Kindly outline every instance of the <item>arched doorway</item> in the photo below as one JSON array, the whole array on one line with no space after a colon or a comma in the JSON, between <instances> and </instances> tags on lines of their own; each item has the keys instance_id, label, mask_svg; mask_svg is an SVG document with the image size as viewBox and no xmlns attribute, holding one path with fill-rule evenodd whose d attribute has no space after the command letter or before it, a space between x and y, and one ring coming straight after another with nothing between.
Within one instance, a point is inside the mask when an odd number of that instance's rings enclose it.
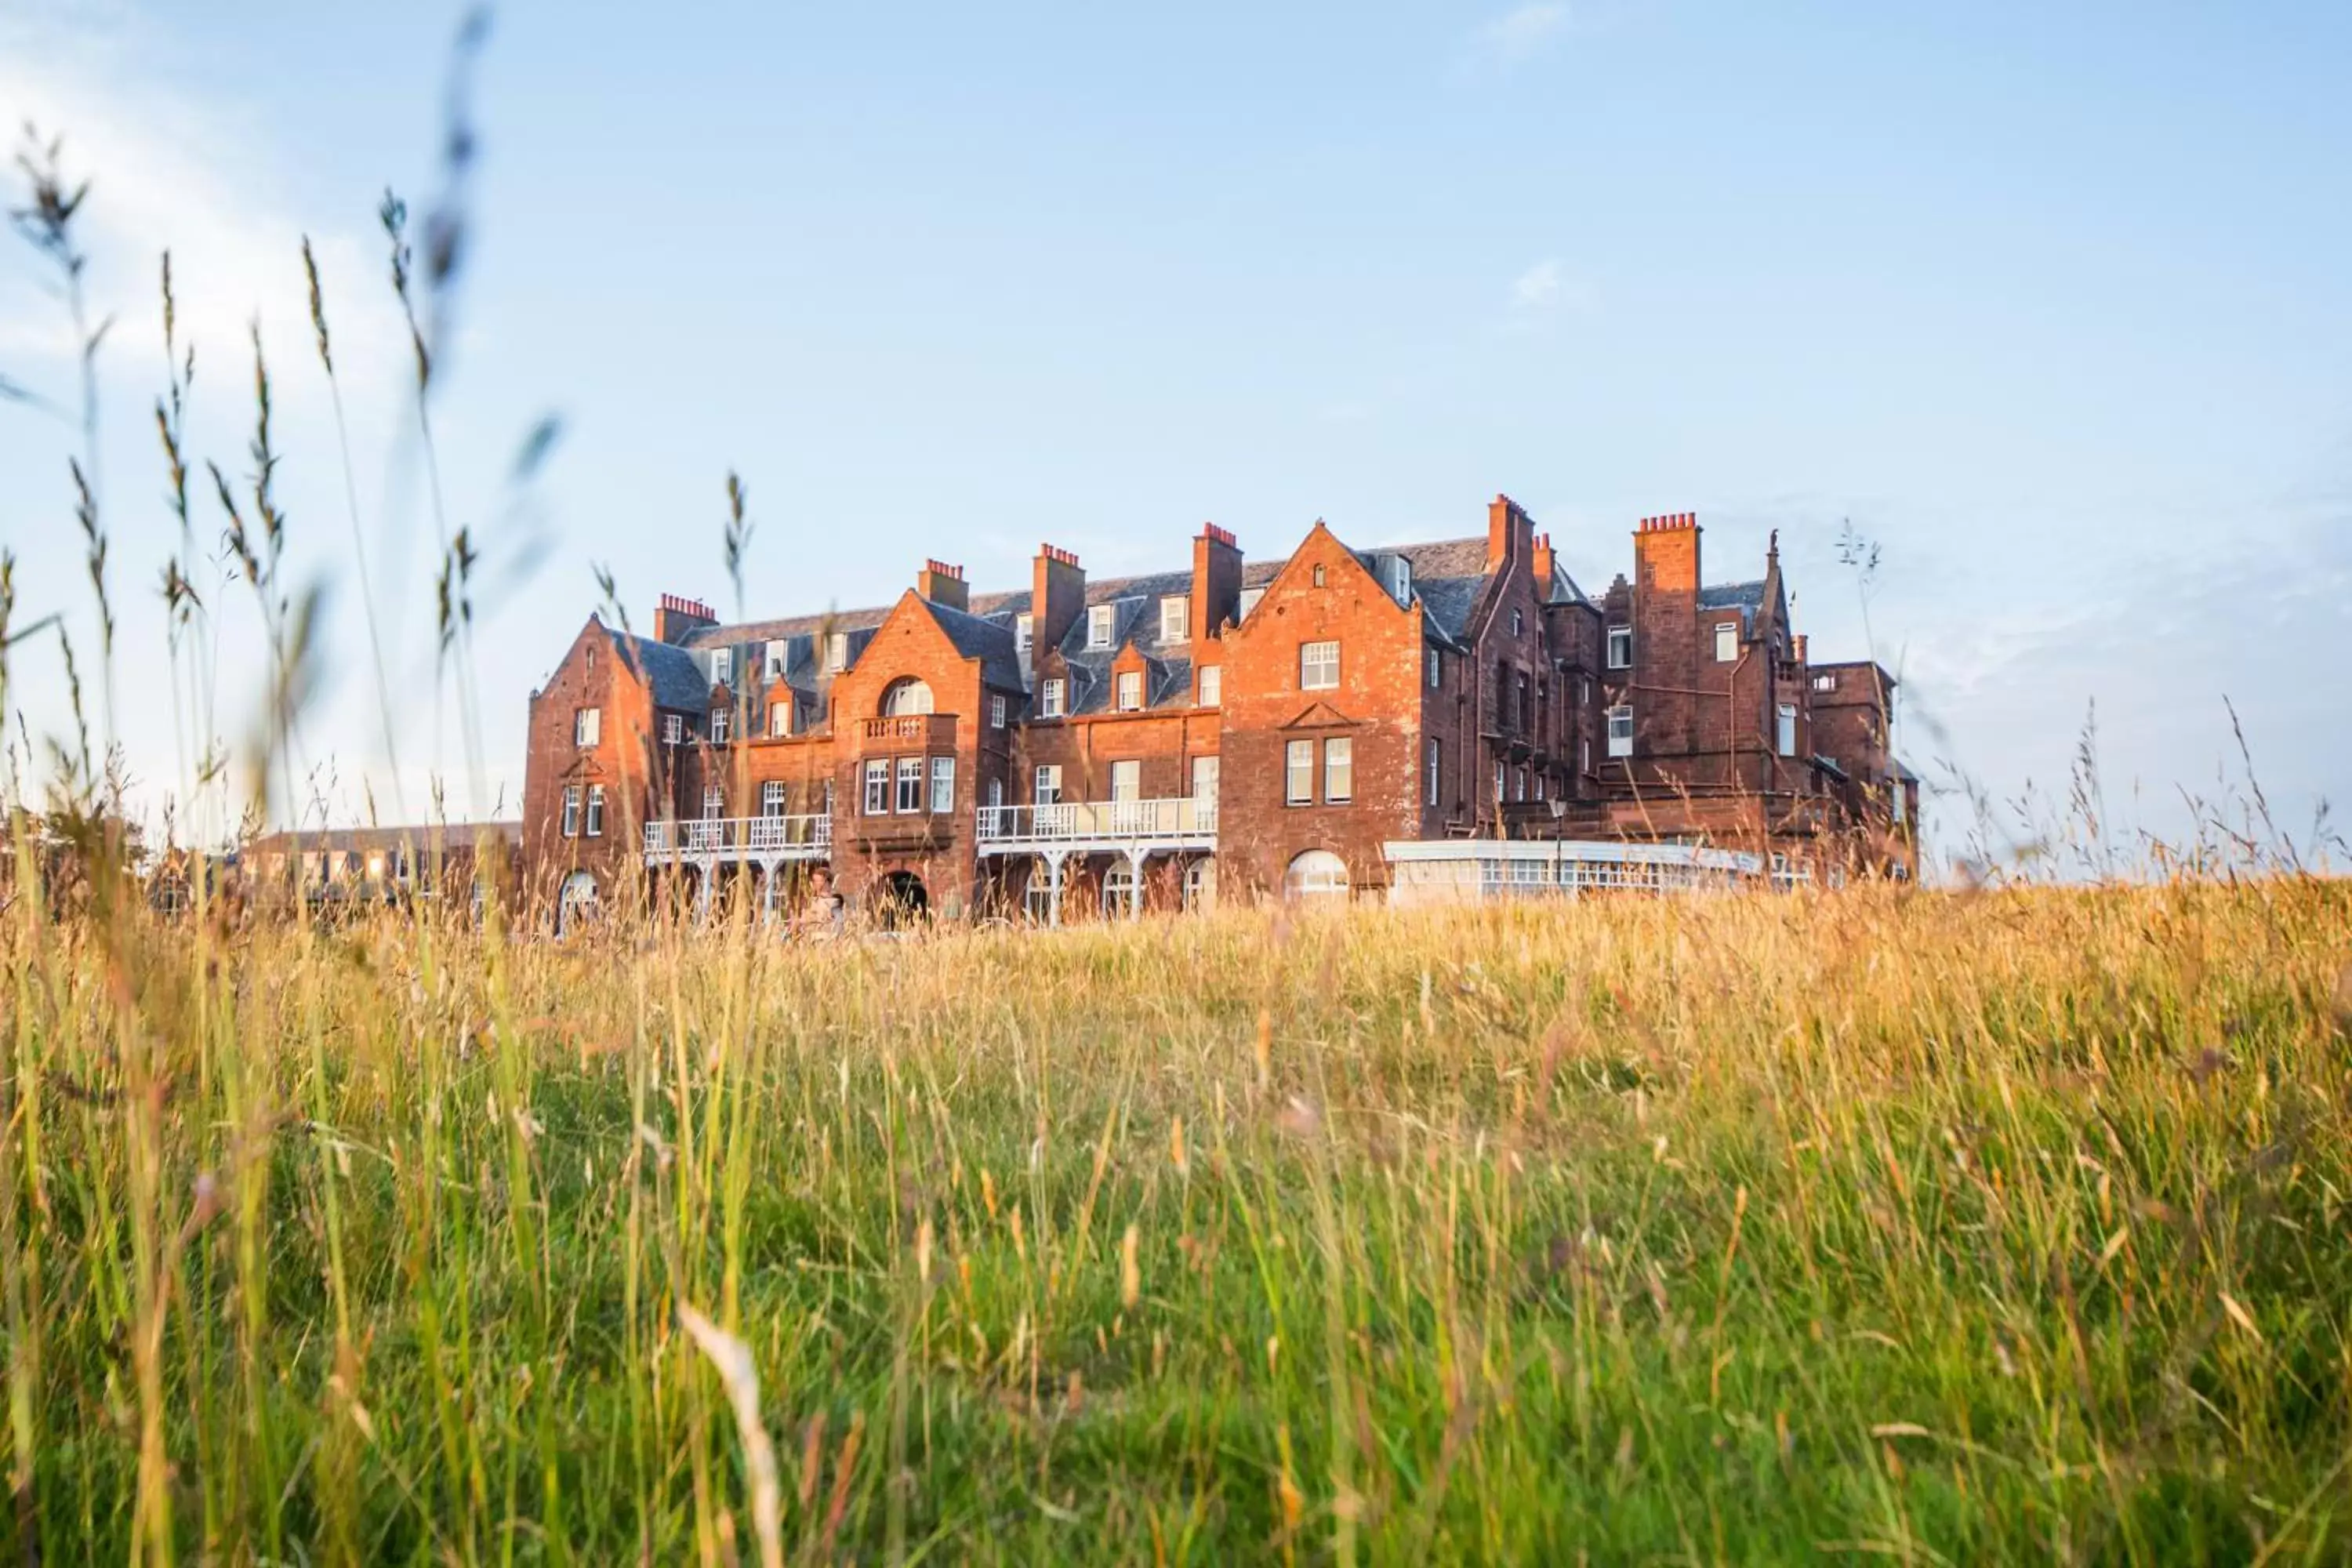
<instances>
[{"instance_id":1,"label":"arched doorway","mask_svg":"<svg viewBox=\"0 0 2352 1568\"><path fill-rule=\"evenodd\" d=\"M880 705L880 715L887 717L926 715L934 712L934 695L927 682L918 678L907 677L894 681L884 690Z\"/></svg>"},{"instance_id":2,"label":"arched doorway","mask_svg":"<svg viewBox=\"0 0 2352 1568\"><path fill-rule=\"evenodd\" d=\"M1101 909L1105 919L1124 919L1136 910L1134 901L1137 889L1137 876L1132 863L1122 857L1114 862L1105 872L1101 884Z\"/></svg>"},{"instance_id":3,"label":"arched doorway","mask_svg":"<svg viewBox=\"0 0 2352 1568\"><path fill-rule=\"evenodd\" d=\"M1297 901L1317 901L1346 899L1349 889L1348 867L1342 858L1327 849L1310 849L1296 857L1290 863L1284 877L1285 899Z\"/></svg>"},{"instance_id":4,"label":"arched doorway","mask_svg":"<svg viewBox=\"0 0 2352 1568\"><path fill-rule=\"evenodd\" d=\"M876 920L886 929L896 929L924 918L928 912L928 893L920 879L913 872L901 870L887 873L876 883L874 900Z\"/></svg>"},{"instance_id":5,"label":"arched doorway","mask_svg":"<svg viewBox=\"0 0 2352 1568\"><path fill-rule=\"evenodd\" d=\"M559 889L557 903L557 932L559 936L570 934L594 917L598 901L598 892L593 876L585 870L575 870L565 879Z\"/></svg>"},{"instance_id":6,"label":"arched doorway","mask_svg":"<svg viewBox=\"0 0 2352 1568\"><path fill-rule=\"evenodd\" d=\"M1182 884L1182 906L1189 912L1205 912L1214 909L1216 900L1216 863L1213 856L1205 856L1193 859L1185 869Z\"/></svg>"}]
</instances>

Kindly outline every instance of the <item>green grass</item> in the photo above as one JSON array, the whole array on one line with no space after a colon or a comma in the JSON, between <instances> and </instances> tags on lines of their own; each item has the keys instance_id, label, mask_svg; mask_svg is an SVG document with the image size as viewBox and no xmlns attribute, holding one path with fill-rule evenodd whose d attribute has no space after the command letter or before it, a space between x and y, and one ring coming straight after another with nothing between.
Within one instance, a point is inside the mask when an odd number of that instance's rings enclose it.
<instances>
[{"instance_id":1,"label":"green grass","mask_svg":"<svg viewBox=\"0 0 2352 1568\"><path fill-rule=\"evenodd\" d=\"M748 1350L777 1479L778 1555L794 1561L1790 1562L1837 1552L1928 1562L2340 1562L2352 1555L2352 886L2284 880L2122 890L1708 899L1288 921L1252 913L1068 932L806 948L633 928L562 948L391 923L337 933L11 919L4 1230L16 1531L44 1559L761 1562L747 1436L680 1309L700 1311Z\"/></svg>"}]
</instances>

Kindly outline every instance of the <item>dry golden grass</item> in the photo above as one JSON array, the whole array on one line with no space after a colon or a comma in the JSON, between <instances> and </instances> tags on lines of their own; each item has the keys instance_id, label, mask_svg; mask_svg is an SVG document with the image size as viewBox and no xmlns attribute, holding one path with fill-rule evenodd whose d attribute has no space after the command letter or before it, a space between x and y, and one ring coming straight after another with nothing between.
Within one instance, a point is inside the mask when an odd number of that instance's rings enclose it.
<instances>
[{"instance_id":1,"label":"dry golden grass","mask_svg":"<svg viewBox=\"0 0 2352 1568\"><path fill-rule=\"evenodd\" d=\"M1687 899L1294 920L1248 912L1042 935L1005 932L815 947L622 923L567 946L391 921L339 931L158 926L136 912L57 927L20 901L7 928L12 1016L2 1197L17 1532L44 1557L446 1560L1778 1561L1842 1550L1927 1561L2341 1561L2352 1547L2351 888L2285 879L2234 886Z\"/></svg>"}]
</instances>

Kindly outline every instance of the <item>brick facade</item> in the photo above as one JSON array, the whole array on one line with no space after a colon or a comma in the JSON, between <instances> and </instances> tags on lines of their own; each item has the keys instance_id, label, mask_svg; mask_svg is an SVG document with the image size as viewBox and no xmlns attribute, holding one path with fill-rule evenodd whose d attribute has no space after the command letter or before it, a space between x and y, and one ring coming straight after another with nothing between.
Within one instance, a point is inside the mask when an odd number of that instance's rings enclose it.
<instances>
[{"instance_id":1,"label":"brick facade","mask_svg":"<svg viewBox=\"0 0 2352 1568\"><path fill-rule=\"evenodd\" d=\"M971 595L959 567L927 561L911 589L888 607L722 626L701 603L665 595L647 638L586 622L530 706L524 807L524 858L533 890L612 897L634 879L682 897L741 878L763 902L792 905L819 870L855 904L915 899L940 916L1034 913L1056 875L1065 915L1101 909L1140 865L1144 907L1176 906L1210 873L1222 896L1274 894L1309 873L1367 891L1385 885L1384 843L1471 837L1683 840L1767 852L1806 865L1912 869L1916 785L1887 748L1894 683L1872 664L1811 667L1790 622L1775 544L1759 581L1708 585L1692 514L1646 519L1633 533L1633 574L1593 600L1570 578L1524 509L1497 496L1484 535L1383 550L1352 549L1319 521L1286 558L1250 563L1224 530L1203 528L1184 571L1091 583L1070 552L1042 547L1025 592ZM1072 817L1055 803L1083 803L1077 819L1153 839L1145 850L1076 842L1005 853ZM1612 755L1612 712L1630 710L1631 754ZM668 853L689 841L751 847Z\"/></svg>"}]
</instances>

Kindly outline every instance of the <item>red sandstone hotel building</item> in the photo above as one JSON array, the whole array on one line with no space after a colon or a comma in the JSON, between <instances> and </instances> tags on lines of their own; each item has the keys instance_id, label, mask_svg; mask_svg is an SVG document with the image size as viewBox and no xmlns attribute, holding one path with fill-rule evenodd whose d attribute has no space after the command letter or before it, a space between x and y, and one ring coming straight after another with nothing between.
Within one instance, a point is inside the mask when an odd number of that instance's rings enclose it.
<instances>
[{"instance_id":1,"label":"red sandstone hotel building","mask_svg":"<svg viewBox=\"0 0 2352 1568\"><path fill-rule=\"evenodd\" d=\"M1590 597L1564 571L1524 510L1498 496L1482 537L1358 551L1318 521L1287 558L1247 563L1233 534L1209 525L1192 542L1190 570L1090 583L1073 553L1044 547L1026 590L972 595L960 569L931 560L894 605L722 626L704 604L665 595L647 638L587 620L530 705L523 827L527 873L565 916L635 879L705 906L736 881L766 910L790 908L820 868L854 908L1059 921L1234 897L1384 895L1396 901L1761 878L1781 880L1916 870L1916 782L1889 749L1895 680L1873 662L1813 663L1791 622L1776 546L1758 580L1708 584L1693 514L1644 519L1633 534L1634 574Z\"/></svg>"}]
</instances>

